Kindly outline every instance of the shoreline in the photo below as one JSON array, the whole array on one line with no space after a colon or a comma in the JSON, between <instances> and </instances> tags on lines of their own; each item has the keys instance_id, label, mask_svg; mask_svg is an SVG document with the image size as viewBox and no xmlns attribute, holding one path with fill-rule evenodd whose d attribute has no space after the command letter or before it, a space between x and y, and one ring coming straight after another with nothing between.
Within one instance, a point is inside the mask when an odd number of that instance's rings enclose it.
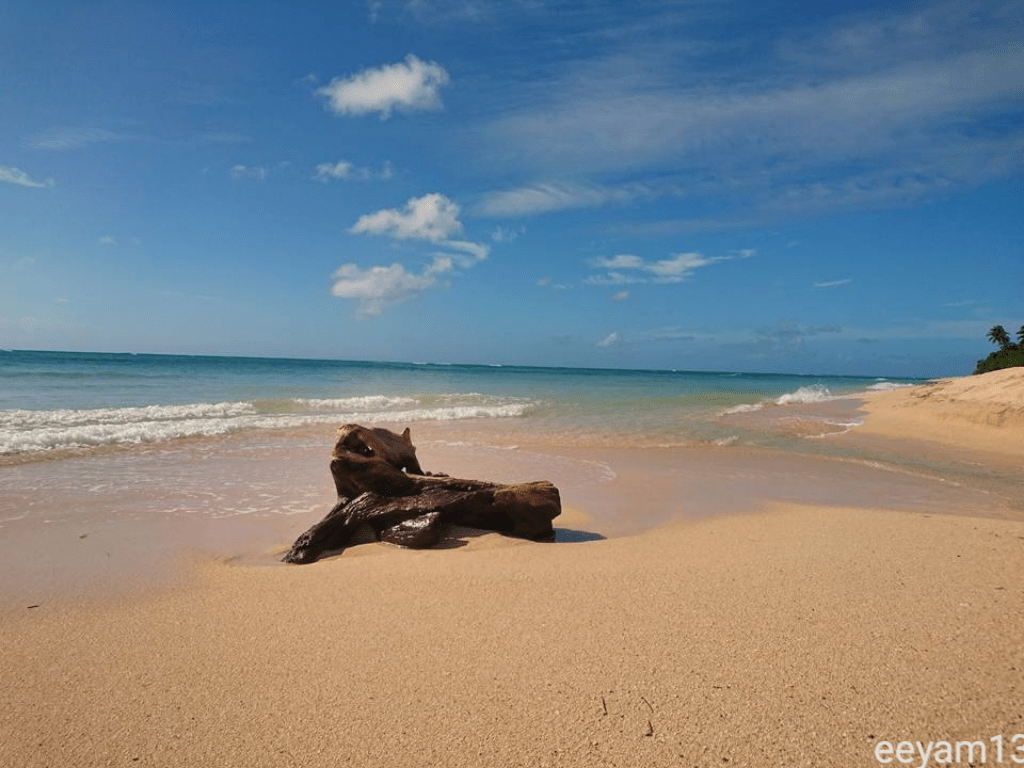
<instances>
[{"instance_id":1,"label":"shoreline","mask_svg":"<svg viewBox=\"0 0 1024 768\"><path fill-rule=\"evenodd\" d=\"M943 394L949 387L970 389L966 417L976 421L994 381L996 406L1003 412L1024 392L1024 371L935 382L828 403L827 422L837 430L819 436L820 420L806 427L800 409L757 409L729 419L779 418L786 431L855 451L812 454L735 443L652 447L550 446L540 442L517 447L497 425L415 425L424 468L503 483L544 477L560 488L565 511L554 523L560 542L631 536L675 522L751 512L773 503L878 508L1024 520L1024 504L1014 481L1024 440L1024 420L1003 427L974 423L985 439L960 446L919 426L938 404L948 411L964 403ZM41 502L53 508L48 519L8 519L0 527L0 608L50 601L66 604L138 593L143 585L171 584L185 579L193 561L207 558L266 563L330 509L334 497L327 470L329 430L320 428L297 431L298 451L286 437L274 453L257 453L226 438L153 450L142 454L115 453L69 459L66 467L48 462L10 468L12 472L33 473L30 485L42 482L55 466L75 477L77 463L101 461L113 472L126 457L136 473L156 475L171 471L177 494L174 500L125 493L95 497L73 485ZM172 508L206 495L218 499L218 514L153 514L161 505ZM249 515L246 510L270 493L288 505L287 513ZM999 468L996 475L977 475L979 461ZM246 496L229 497L229 487L245 487L256 484ZM34 498L14 496L8 502L34 505ZM958 477L957 465L974 475Z\"/></svg>"},{"instance_id":2,"label":"shoreline","mask_svg":"<svg viewBox=\"0 0 1024 768\"><path fill-rule=\"evenodd\" d=\"M561 448L522 451L498 448L488 454L462 445L435 445L419 453L433 470L456 468L459 475L512 483L535 476L531 467L544 465L544 479L552 479L561 490L563 513L554 520L557 545L599 539L621 540L674 524L732 515L752 514L773 504L837 507L864 507L970 517L1024 518L1024 508L1011 506L1003 495L979 491L924 466L914 469L835 456L796 455L763 447ZM203 515L151 516L137 513L106 518L88 514L39 522L13 521L0 530L0 613L28 604L50 603L67 606L130 597L150 588L172 587L186 580L195 563L210 559L273 566L296 537L330 510L334 496L322 458L311 452L301 458L302 470L290 473L314 501L303 513L253 516L242 514L214 517ZM409 552L389 545L364 543L348 548L341 557L356 557L386 551L401 555ZM477 537L448 536L443 546L463 546ZM521 542L495 534L494 546L511 546ZM832 435L836 440L856 440L856 432ZM71 496L59 503L72 504Z\"/></svg>"}]
</instances>

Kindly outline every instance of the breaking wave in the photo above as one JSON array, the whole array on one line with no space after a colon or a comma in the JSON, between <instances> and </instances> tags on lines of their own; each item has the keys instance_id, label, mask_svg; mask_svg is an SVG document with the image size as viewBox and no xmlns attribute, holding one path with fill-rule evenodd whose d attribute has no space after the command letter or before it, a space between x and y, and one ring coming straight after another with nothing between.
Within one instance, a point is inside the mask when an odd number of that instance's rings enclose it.
<instances>
[{"instance_id":1,"label":"breaking wave","mask_svg":"<svg viewBox=\"0 0 1024 768\"><path fill-rule=\"evenodd\" d=\"M217 436L247 430L282 429L327 423L366 422L409 422L515 418L524 415L535 403L530 399L485 397L473 393L466 395L427 396L422 398L377 396L330 399L289 398L272 400L73 410L0 410L0 456L115 445L138 445L184 438Z\"/></svg>"},{"instance_id":2,"label":"breaking wave","mask_svg":"<svg viewBox=\"0 0 1024 768\"><path fill-rule=\"evenodd\" d=\"M838 399L826 386L818 384L801 387L793 392L784 394L775 398L767 398L755 403L740 404L721 411L720 416L757 412L769 405L781 406L798 404L817 403Z\"/></svg>"},{"instance_id":3,"label":"breaking wave","mask_svg":"<svg viewBox=\"0 0 1024 768\"><path fill-rule=\"evenodd\" d=\"M917 386L916 384L908 383L903 383L887 381L884 380L868 386L865 390L872 392L883 392L910 387Z\"/></svg>"},{"instance_id":4,"label":"breaking wave","mask_svg":"<svg viewBox=\"0 0 1024 768\"><path fill-rule=\"evenodd\" d=\"M793 393L788 393L781 396L774 401L776 405L782 405L823 402L830 400L835 399L830 390L822 384L817 384L801 387Z\"/></svg>"}]
</instances>

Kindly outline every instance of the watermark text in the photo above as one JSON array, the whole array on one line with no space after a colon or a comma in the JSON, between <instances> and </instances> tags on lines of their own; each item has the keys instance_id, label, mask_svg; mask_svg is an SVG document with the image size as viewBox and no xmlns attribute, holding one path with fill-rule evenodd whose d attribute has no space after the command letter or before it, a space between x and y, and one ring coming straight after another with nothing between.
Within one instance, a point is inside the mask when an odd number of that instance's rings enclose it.
<instances>
[{"instance_id":1,"label":"watermark text","mask_svg":"<svg viewBox=\"0 0 1024 768\"><path fill-rule=\"evenodd\" d=\"M1007 738L1000 734L985 739L953 741L947 740L922 742L918 741L881 741L876 744L874 752L875 759L882 765L913 765L917 768L926 768L930 765L940 766L959 765L977 766L1007 764L1024 765L1024 734L1017 734Z\"/></svg>"}]
</instances>

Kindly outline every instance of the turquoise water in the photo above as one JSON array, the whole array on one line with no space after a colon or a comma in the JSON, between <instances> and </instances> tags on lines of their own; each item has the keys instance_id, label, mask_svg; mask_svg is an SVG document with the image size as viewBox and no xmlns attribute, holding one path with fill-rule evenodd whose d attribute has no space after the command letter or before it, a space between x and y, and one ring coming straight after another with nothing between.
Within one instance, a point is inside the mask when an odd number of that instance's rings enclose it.
<instances>
[{"instance_id":1,"label":"turquoise water","mask_svg":"<svg viewBox=\"0 0 1024 768\"><path fill-rule=\"evenodd\" d=\"M9 351L0 353L0 461L42 460L92 448L146 446L179 440L350 422L395 424L461 422L496 425L521 435L540 435L559 444L607 444L611 439L646 445L680 445L736 438L735 420L721 417L778 404L819 403L890 383L868 378L673 371L611 370L223 357Z\"/></svg>"}]
</instances>

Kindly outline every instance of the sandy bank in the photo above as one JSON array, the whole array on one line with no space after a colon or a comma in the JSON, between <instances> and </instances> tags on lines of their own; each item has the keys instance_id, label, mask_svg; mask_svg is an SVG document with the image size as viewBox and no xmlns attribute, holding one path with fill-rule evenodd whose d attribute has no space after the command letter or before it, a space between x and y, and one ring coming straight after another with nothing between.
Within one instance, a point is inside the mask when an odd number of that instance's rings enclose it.
<instances>
[{"instance_id":1,"label":"sandy bank","mask_svg":"<svg viewBox=\"0 0 1024 768\"><path fill-rule=\"evenodd\" d=\"M866 407L869 417L861 430L888 437L935 442L976 450L991 451L1024 458L1024 368L1012 368L969 377L945 379L914 387L867 395Z\"/></svg>"},{"instance_id":2,"label":"sandy bank","mask_svg":"<svg viewBox=\"0 0 1024 768\"><path fill-rule=\"evenodd\" d=\"M1019 695L1024 686L1023 522L789 505L761 514L696 521L624 539L547 546L483 536L462 549L416 552L374 549L302 567L259 567L207 562L188 586L110 605L65 611L41 607L6 614L0 624L0 766L162 765L167 766L568 766L877 765L872 754L878 740L982 739L1024 731Z\"/></svg>"}]
</instances>

